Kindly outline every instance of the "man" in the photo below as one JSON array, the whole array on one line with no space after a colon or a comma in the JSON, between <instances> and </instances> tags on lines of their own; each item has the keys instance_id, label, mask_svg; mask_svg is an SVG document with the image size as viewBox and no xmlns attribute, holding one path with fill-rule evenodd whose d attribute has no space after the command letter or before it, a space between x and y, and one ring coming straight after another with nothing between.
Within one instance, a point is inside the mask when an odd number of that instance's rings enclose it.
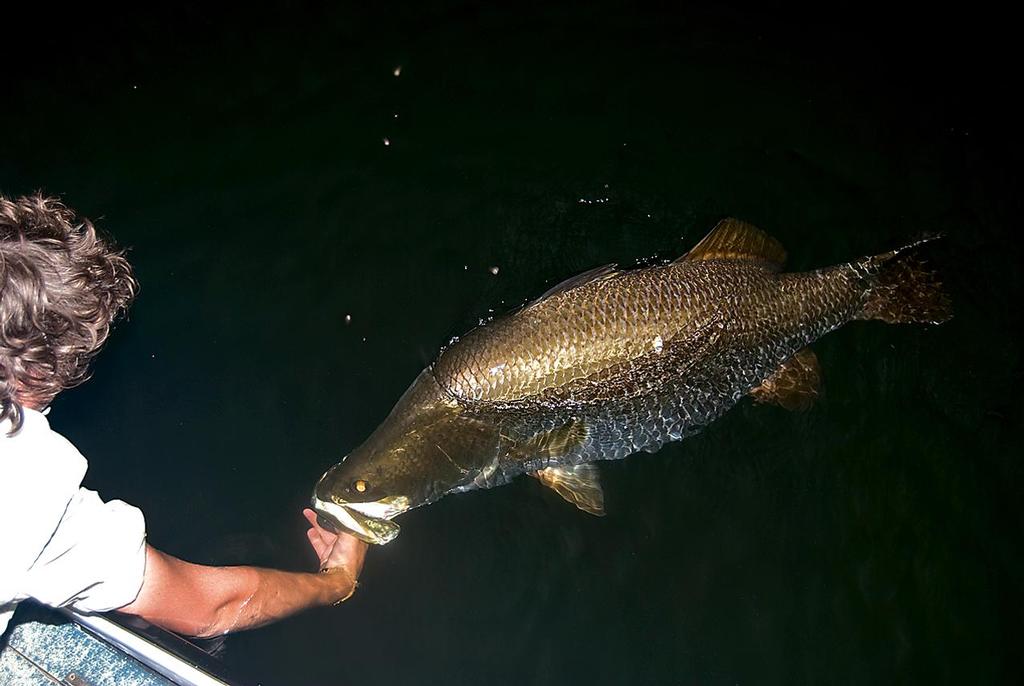
<instances>
[{"instance_id":1,"label":"man","mask_svg":"<svg viewBox=\"0 0 1024 686\"><path fill-rule=\"evenodd\" d=\"M69 606L84 613L117 609L186 635L208 637L263 625L309 607L336 604L352 596L367 546L350 535L330 533L318 526L313 511L303 511L311 526L307 535L319 559L321 573L295 573L251 567L213 567L190 564L147 545L141 511L120 501L103 502L96 493L80 487L88 464L71 443L50 429L46 411L56 394L86 379L89 363L106 339L112 323L133 300L137 286L124 254L97 235L93 226L56 200L38 195L10 200L0 195L0 596L0 636L6 629L17 602L30 597L53 606Z\"/></svg>"}]
</instances>

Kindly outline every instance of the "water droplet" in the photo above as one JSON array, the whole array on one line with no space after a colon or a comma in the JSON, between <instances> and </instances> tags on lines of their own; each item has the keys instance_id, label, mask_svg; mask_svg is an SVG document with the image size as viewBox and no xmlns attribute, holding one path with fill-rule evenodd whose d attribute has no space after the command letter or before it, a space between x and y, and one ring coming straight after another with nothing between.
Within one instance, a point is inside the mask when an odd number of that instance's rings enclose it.
<instances>
[{"instance_id":1,"label":"water droplet","mask_svg":"<svg viewBox=\"0 0 1024 686\"><path fill-rule=\"evenodd\" d=\"M391 143L389 138L385 137L383 139L383 144L386 146L390 146Z\"/></svg>"},{"instance_id":2,"label":"water droplet","mask_svg":"<svg viewBox=\"0 0 1024 686\"><path fill-rule=\"evenodd\" d=\"M500 271L498 266L491 266L489 270L492 275L497 275Z\"/></svg>"},{"instance_id":3,"label":"water droplet","mask_svg":"<svg viewBox=\"0 0 1024 686\"><path fill-rule=\"evenodd\" d=\"M399 77L401 75L402 67L401 65L397 65L393 70L393 74L395 77Z\"/></svg>"},{"instance_id":4,"label":"water droplet","mask_svg":"<svg viewBox=\"0 0 1024 686\"><path fill-rule=\"evenodd\" d=\"M352 320L352 316L350 314L346 314L344 318L344 320L346 324L350 324Z\"/></svg>"}]
</instances>

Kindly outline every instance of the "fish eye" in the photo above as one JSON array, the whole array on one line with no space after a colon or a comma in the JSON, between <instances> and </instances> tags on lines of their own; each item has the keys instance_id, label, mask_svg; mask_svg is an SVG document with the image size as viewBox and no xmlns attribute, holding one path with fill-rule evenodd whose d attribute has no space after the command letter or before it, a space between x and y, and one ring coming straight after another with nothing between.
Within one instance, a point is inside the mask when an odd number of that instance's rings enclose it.
<instances>
[{"instance_id":1,"label":"fish eye","mask_svg":"<svg viewBox=\"0 0 1024 686\"><path fill-rule=\"evenodd\" d=\"M366 480L358 479L353 482L353 488L358 492L362 493L366 491L369 486Z\"/></svg>"}]
</instances>

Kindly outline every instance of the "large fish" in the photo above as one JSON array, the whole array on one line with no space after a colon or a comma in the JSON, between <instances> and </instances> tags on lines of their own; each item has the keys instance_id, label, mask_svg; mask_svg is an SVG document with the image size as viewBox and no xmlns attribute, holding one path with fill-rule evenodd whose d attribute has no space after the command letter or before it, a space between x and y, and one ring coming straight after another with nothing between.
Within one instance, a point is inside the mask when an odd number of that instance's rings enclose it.
<instances>
[{"instance_id":1,"label":"large fish","mask_svg":"<svg viewBox=\"0 0 1024 686\"><path fill-rule=\"evenodd\" d=\"M727 218L684 256L669 264L625 271L603 266L567 280L517 312L475 330L449 346L413 383L383 422L364 443L325 473L314 489L313 506L325 524L347 530L367 542L385 544L399 533L393 517L452 493L501 485L529 473L584 511L603 515L603 496L595 462L650 451L700 431L745 396L793 409L808 406L819 392L819 367L809 343L853 319L939 324L950 317L949 302L934 275L913 255L922 241L882 254L810 272L782 273L785 249L757 227Z\"/></svg>"}]
</instances>

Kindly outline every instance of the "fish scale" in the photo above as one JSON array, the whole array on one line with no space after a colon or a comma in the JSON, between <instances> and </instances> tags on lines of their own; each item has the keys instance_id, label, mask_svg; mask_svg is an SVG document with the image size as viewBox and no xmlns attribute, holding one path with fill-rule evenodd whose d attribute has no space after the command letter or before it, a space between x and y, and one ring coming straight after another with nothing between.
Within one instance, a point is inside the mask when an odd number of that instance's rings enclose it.
<instances>
[{"instance_id":1,"label":"fish scale","mask_svg":"<svg viewBox=\"0 0 1024 686\"><path fill-rule=\"evenodd\" d=\"M736 220L725 220L686 255L673 263L620 272L605 266L573 278L517 312L480 327L452 343L418 378L368 440L325 474L314 491L314 508L367 541L383 543L398 534L392 516L452 493L501 485L528 472L588 513L603 514L603 496L590 463L657 449L698 432L747 396L793 408L816 395L817 363L805 348L816 339L854 319L937 323L949 318L949 303L933 274L910 256L919 242L891 252L809 272L781 273L785 250L757 228Z\"/></svg>"},{"instance_id":2,"label":"fish scale","mask_svg":"<svg viewBox=\"0 0 1024 686\"><path fill-rule=\"evenodd\" d=\"M622 458L639 451L655 452L667 442L693 435L719 417L793 354L817 338L851 319L863 302L863 289L857 285L855 264L798 274L780 274L748 262L718 260L667 265L622 273L544 300L543 310L531 312L530 336L510 337L507 331L515 329L516 317L472 332L443 353L433 369L435 380L471 417L497 425L505 438L496 449L497 467L476 487L495 487L525 473L552 466ZM584 424L588 437L568 454L522 459L515 449L533 437L572 422ZM726 339L697 368L674 362L672 343L698 331L716 317L723 319L718 339ZM549 370L566 357L566 347L551 346L549 341L571 339L575 333L586 342L586 363L560 368L557 374L536 374L537 364L517 366L518 359L539 360L541 369ZM575 328L566 312L578 313L581 303L589 305L588 327ZM653 351L650 341L663 336L670 350ZM626 340L618 332L624 322L633 322ZM489 374L495 362L503 366L501 377Z\"/></svg>"}]
</instances>

